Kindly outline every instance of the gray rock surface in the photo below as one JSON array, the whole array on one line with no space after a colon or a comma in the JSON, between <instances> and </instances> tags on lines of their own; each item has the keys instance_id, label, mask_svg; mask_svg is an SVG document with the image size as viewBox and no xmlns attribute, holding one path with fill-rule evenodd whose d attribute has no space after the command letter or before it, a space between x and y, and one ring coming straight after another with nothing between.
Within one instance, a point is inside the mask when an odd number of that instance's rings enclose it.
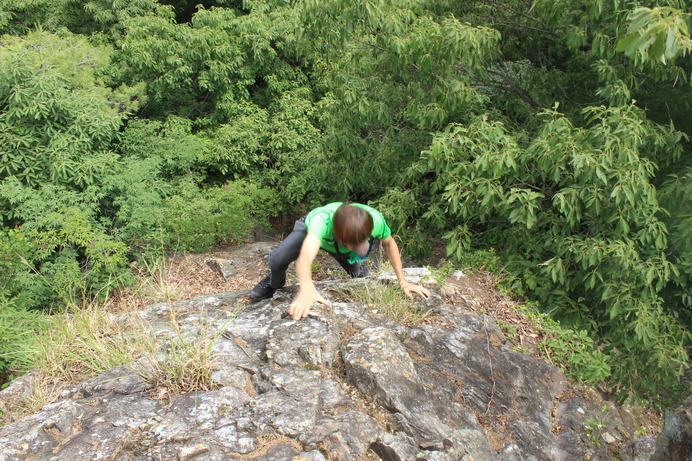
<instances>
[{"instance_id":1,"label":"gray rock surface","mask_svg":"<svg viewBox=\"0 0 692 461\"><path fill-rule=\"evenodd\" d=\"M174 396L167 400L154 400L150 384L131 366L117 367L66 392L60 400L15 423L0 428L0 460L209 460L232 459L267 460L358 460L363 459L451 461L612 459L606 443L598 446L586 431L585 418L601 405L562 395L569 386L560 370L540 360L513 351L492 318L471 314L461 307L439 304L430 307L436 315L425 324L412 327L401 326L368 305L334 302L331 308L316 307L308 318L296 322L285 314L292 292L279 290L273 299L248 305L241 293L223 293L181 302L154 304L139 314L164 347L171 332L171 311L181 326L178 333L193 341L211 329L222 332L214 344L215 364L212 376L217 388ZM599 433L600 441L616 439L616 428L624 424L622 414L608 414L608 436ZM8 398L10 392L25 392L31 375L0 393L0 398ZM619 459L644 459L633 441L631 451ZM317 284L327 294L338 282Z\"/></svg>"},{"instance_id":2,"label":"gray rock surface","mask_svg":"<svg viewBox=\"0 0 692 461\"><path fill-rule=\"evenodd\" d=\"M655 452L651 459L653 461L692 461L692 397L689 397L683 402L675 407L668 410L665 414L664 428L656 442Z\"/></svg>"},{"instance_id":3,"label":"gray rock surface","mask_svg":"<svg viewBox=\"0 0 692 461\"><path fill-rule=\"evenodd\" d=\"M274 245L268 242L261 241L233 247L228 251L211 255L205 261L208 267L226 281L230 280L238 273L243 271L246 265L251 261L261 259L271 250Z\"/></svg>"}]
</instances>

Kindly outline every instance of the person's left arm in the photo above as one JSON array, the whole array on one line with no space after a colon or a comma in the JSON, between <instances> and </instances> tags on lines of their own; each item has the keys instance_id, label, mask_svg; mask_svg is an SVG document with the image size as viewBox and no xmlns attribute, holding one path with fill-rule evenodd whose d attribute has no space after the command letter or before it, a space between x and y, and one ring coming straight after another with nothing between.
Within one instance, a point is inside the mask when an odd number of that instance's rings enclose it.
<instances>
[{"instance_id":1,"label":"person's left arm","mask_svg":"<svg viewBox=\"0 0 692 461\"><path fill-rule=\"evenodd\" d=\"M389 237L381 240L388 258L393 268L400 286L403 291L409 298L413 299L413 293L416 293L425 298L429 298L430 294L429 290L421 286L410 283L406 280L403 270L403 267L398 246L391 234Z\"/></svg>"}]
</instances>

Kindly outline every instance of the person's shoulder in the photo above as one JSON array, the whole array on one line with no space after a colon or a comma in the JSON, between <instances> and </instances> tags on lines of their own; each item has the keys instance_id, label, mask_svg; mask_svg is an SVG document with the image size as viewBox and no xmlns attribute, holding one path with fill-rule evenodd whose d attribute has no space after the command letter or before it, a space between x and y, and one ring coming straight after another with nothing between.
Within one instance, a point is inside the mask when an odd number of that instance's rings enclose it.
<instances>
[{"instance_id":1,"label":"person's shoulder","mask_svg":"<svg viewBox=\"0 0 692 461\"><path fill-rule=\"evenodd\" d=\"M381 213L371 206L365 204L357 203L353 203L349 204L363 209L370 213L374 213L381 214Z\"/></svg>"},{"instance_id":2,"label":"person's shoulder","mask_svg":"<svg viewBox=\"0 0 692 461\"><path fill-rule=\"evenodd\" d=\"M391 230L388 225L386 219L383 214L374 208L368 205L358 204L358 205L369 213L373 219L373 230L372 234L374 238L381 239L385 239L391 235Z\"/></svg>"},{"instance_id":3,"label":"person's shoulder","mask_svg":"<svg viewBox=\"0 0 692 461\"><path fill-rule=\"evenodd\" d=\"M336 210L341 204L341 202L334 202L314 209L306 216L306 220L305 222L308 229L318 234L322 238L323 238L331 233L332 220Z\"/></svg>"},{"instance_id":4,"label":"person's shoulder","mask_svg":"<svg viewBox=\"0 0 692 461\"><path fill-rule=\"evenodd\" d=\"M363 209L376 219L380 219L385 220L383 214L373 207L368 205L362 204L353 204Z\"/></svg>"},{"instance_id":5,"label":"person's shoulder","mask_svg":"<svg viewBox=\"0 0 692 461\"><path fill-rule=\"evenodd\" d=\"M331 203L330 203L313 208L311 212L309 214L313 215L324 211L334 211L340 207L343 203L344 202L333 202Z\"/></svg>"}]
</instances>

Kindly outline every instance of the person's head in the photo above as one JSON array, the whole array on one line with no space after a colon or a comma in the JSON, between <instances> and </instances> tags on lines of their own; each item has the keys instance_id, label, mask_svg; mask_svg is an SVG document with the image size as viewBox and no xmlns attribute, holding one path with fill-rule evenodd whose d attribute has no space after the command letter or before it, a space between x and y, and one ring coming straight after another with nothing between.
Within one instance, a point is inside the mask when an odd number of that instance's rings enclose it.
<instances>
[{"instance_id":1,"label":"person's head","mask_svg":"<svg viewBox=\"0 0 692 461\"><path fill-rule=\"evenodd\" d=\"M371 235L373 227L373 221L371 215L364 209L344 202L336 211L333 220L332 232L335 240L340 244L352 250L358 245L366 241Z\"/></svg>"}]
</instances>

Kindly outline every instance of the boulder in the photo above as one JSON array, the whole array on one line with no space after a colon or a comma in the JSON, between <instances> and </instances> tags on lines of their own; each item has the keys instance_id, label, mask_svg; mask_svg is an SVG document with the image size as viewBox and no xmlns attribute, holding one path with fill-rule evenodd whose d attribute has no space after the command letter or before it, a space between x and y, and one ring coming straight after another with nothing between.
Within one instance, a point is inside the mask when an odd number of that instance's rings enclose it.
<instances>
[{"instance_id":1,"label":"boulder","mask_svg":"<svg viewBox=\"0 0 692 461\"><path fill-rule=\"evenodd\" d=\"M160 398L138 364L117 367L63 392L61 399L20 420L0 428L0 460L148 460L155 459L202 460L235 459L258 460L360 460L365 457L399 461L444 460L537 460L610 459L608 445L620 440L634 443L616 429L625 423L616 411L610 416L604 434L589 432L585 422L604 402L586 402L580 393L565 393L569 386L561 370L531 356L515 352L491 317L471 313L460 306L442 304L438 296L424 324L403 327L369 305L350 302L334 302L331 307L316 307L307 318L296 322L286 315L294 289L277 291L273 299L251 304L240 293L221 293L185 301L152 305L139 314L163 349L173 333L193 342L215 330L213 388ZM670 443L688 434L689 414L682 411L671 416ZM0 400L27 391L24 379L0 393ZM329 281L316 284L325 295L340 284L354 281Z\"/></svg>"}]
</instances>

